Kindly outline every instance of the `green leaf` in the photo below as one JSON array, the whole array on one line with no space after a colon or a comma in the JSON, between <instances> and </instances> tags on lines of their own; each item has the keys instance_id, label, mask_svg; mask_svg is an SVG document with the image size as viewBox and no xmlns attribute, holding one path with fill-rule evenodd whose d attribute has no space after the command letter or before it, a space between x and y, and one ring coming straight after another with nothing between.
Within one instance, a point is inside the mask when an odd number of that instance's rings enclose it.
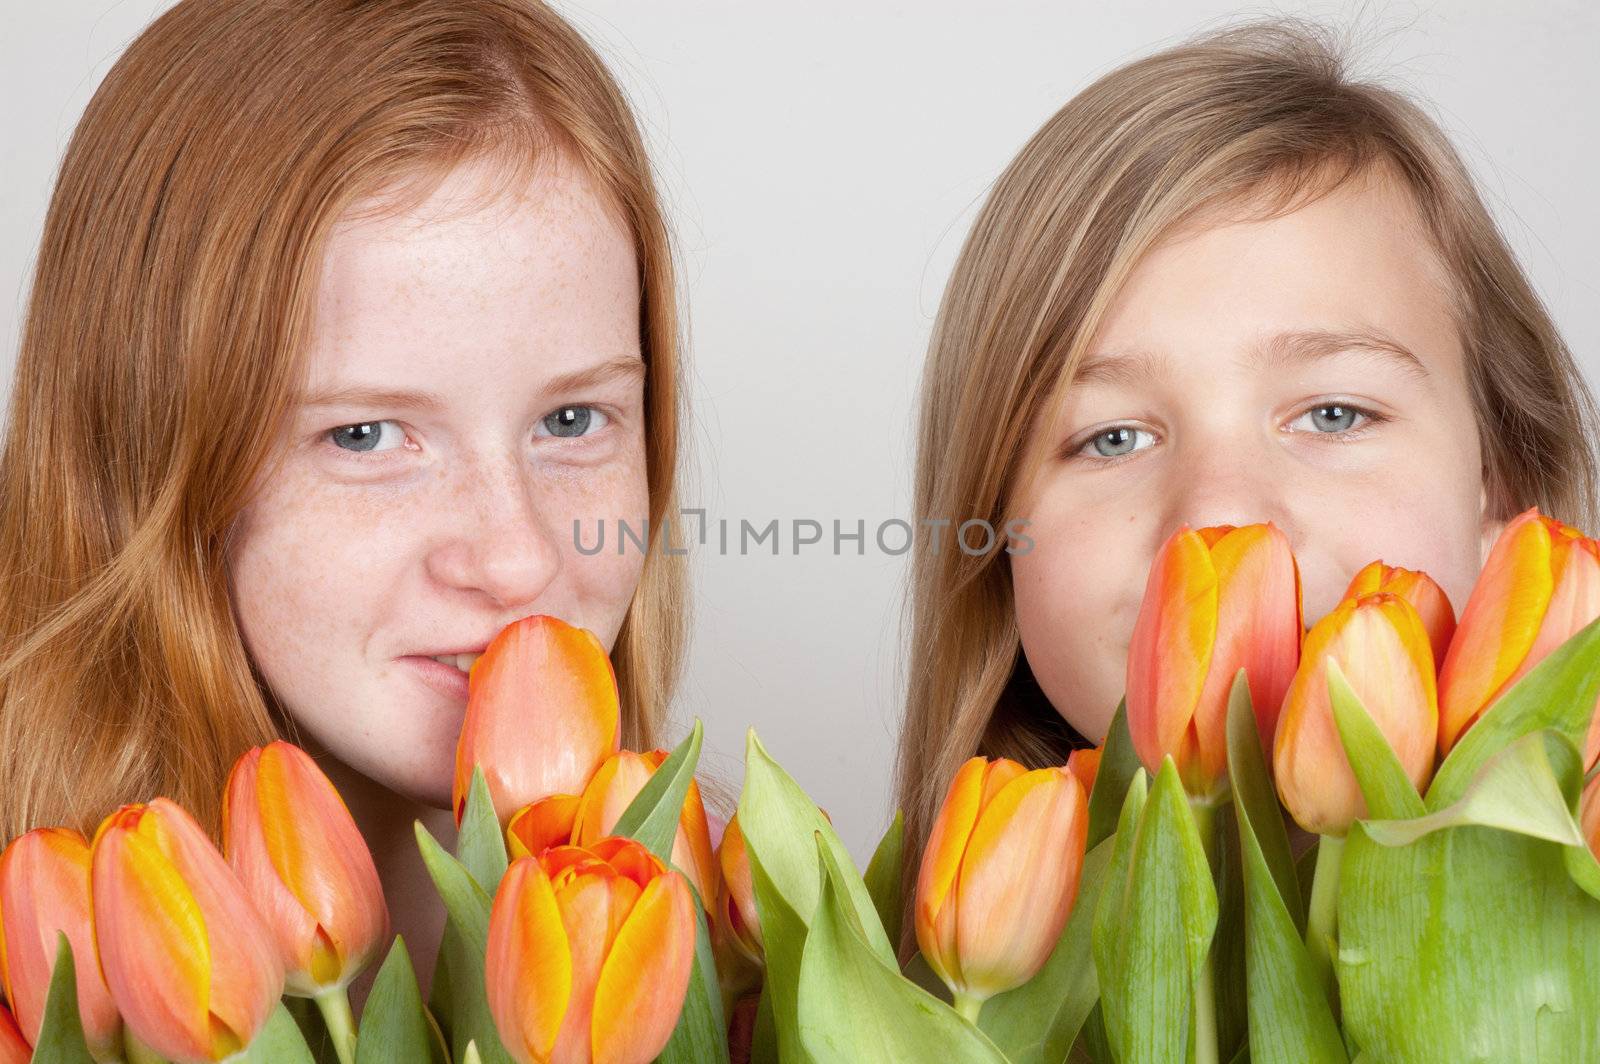
<instances>
[{"instance_id":1,"label":"green leaf","mask_svg":"<svg viewBox=\"0 0 1600 1064\"><path fill-rule=\"evenodd\" d=\"M1251 816L1241 815L1238 819L1244 863L1249 1040L1251 1058L1260 1064L1348 1064L1344 1044L1326 995L1303 942L1304 929L1296 923L1281 897L1278 877L1271 868L1253 830Z\"/></svg>"},{"instance_id":2,"label":"green leaf","mask_svg":"<svg viewBox=\"0 0 1600 1064\"><path fill-rule=\"evenodd\" d=\"M875 849L863 878L888 940L892 943L899 942L902 932L903 908L901 885L904 842L904 820L901 812L896 810L893 820Z\"/></svg>"},{"instance_id":3,"label":"green leaf","mask_svg":"<svg viewBox=\"0 0 1600 1064\"><path fill-rule=\"evenodd\" d=\"M759 999L751 1047L750 1064L778 1064L779 1059L777 1027L772 1004L772 998L767 986L763 986Z\"/></svg>"},{"instance_id":4,"label":"green leaf","mask_svg":"<svg viewBox=\"0 0 1600 1064\"><path fill-rule=\"evenodd\" d=\"M1089 803L1089 823L1086 846L1091 851L1115 831L1127 791L1135 776L1143 770L1134 748L1128 728L1125 698L1119 704L1108 730Z\"/></svg>"},{"instance_id":5,"label":"green leaf","mask_svg":"<svg viewBox=\"0 0 1600 1064\"><path fill-rule=\"evenodd\" d=\"M804 1046L813 1060L892 1064L910 1061L938 1061L942 1064L1007 1064L1004 1056L985 1036L960 1017L954 1010L906 979L867 942L858 910L848 899L847 882L837 858L818 832L815 844L821 873L818 900L804 947L798 990L799 1026Z\"/></svg>"},{"instance_id":6,"label":"green leaf","mask_svg":"<svg viewBox=\"0 0 1600 1064\"><path fill-rule=\"evenodd\" d=\"M1086 855L1072 912L1052 953L1036 975L1025 984L989 999L980 1013L979 1026L1013 1064L1058 1064L1065 1060L1100 995L1091 954L1091 939L1094 917L1116 842L1107 838Z\"/></svg>"},{"instance_id":7,"label":"green leaf","mask_svg":"<svg viewBox=\"0 0 1600 1064\"><path fill-rule=\"evenodd\" d=\"M427 1061L432 1037L415 973L402 937L397 936L369 992L363 1007L357 1042L356 1064L386 1064L393 1061Z\"/></svg>"},{"instance_id":8,"label":"green leaf","mask_svg":"<svg viewBox=\"0 0 1600 1064\"><path fill-rule=\"evenodd\" d=\"M252 1064L314 1064L314 1058L304 1039L298 1024L280 1001L274 1008L266 1023L249 1045L246 1059Z\"/></svg>"},{"instance_id":9,"label":"green leaf","mask_svg":"<svg viewBox=\"0 0 1600 1064\"><path fill-rule=\"evenodd\" d=\"M1280 803L1268 769L1267 756L1251 701L1245 670L1241 668L1236 675L1230 693L1227 723L1228 763L1233 801L1240 827L1241 841L1246 821L1273 879L1279 897L1296 926L1304 934L1305 910Z\"/></svg>"},{"instance_id":10,"label":"green leaf","mask_svg":"<svg viewBox=\"0 0 1600 1064\"><path fill-rule=\"evenodd\" d=\"M463 864L444 850L420 821L414 823L422 858L447 909L447 925L441 951L448 970L451 1009L447 1023L453 1056L461 1057L469 1042L475 1041L485 1064L512 1064L511 1058L502 1045L487 1005L484 965L492 900Z\"/></svg>"},{"instance_id":11,"label":"green leaf","mask_svg":"<svg viewBox=\"0 0 1600 1064\"><path fill-rule=\"evenodd\" d=\"M1120 1064L1163 1064L1184 1059L1188 1049L1194 988L1209 951L1218 916L1218 902L1211 869L1193 813L1171 756L1165 759L1126 846L1119 837L1118 850L1128 851L1126 877L1108 880L1093 929L1093 951L1107 1030Z\"/></svg>"},{"instance_id":12,"label":"green leaf","mask_svg":"<svg viewBox=\"0 0 1600 1064\"><path fill-rule=\"evenodd\" d=\"M800 1041L798 1018L798 997L799 975L808 927L767 874L758 854L746 845L758 915L762 929L766 967L762 1006L770 1009L776 1034L777 1060L787 1064L806 1064L810 1059Z\"/></svg>"},{"instance_id":13,"label":"green leaf","mask_svg":"<svg viewBox=\"0 0 1600 1064\"><path fill-rule=\"evenodd\" d=\"M1367 837L1384 846L1403 846L1437 830L1464 825L1492 827L1579 848L1586 847L1584 836L1569 807L1563 788L1575 793L1581 785L1582 771L1579 753L1563 735L1551 729L1527 734L1490 758L1457 801L1429 815L1400 820L1376 820L1365 823Z\"/></svg>"},{"instance_id":14,"label":"green leaf","mask_svg":"<svg viewBox=\"0 0 1600 1064\"><path fill-rule=\"evenodd\" d=\"M695 962L682 1010L669 1042L657 1059L658 1064L705 1064L710 1061L725 1064L729 1058L726 1022L723 1015L721 995L704 912L697 905Z\"/></svg>"},{"instance_id":15,"label":"green leaf","mask_svg":"<svg viewBox=\"0 0 1600 1064\"><path fill-rule=\"evenodd\" d=\"M481 766L475 766L457 841L457 857L485 893L492 897L509 865L503 828L496 814Z\"/></svg>"},{"instance_id":16,"label":"green leaf","mask_svg":"<svg viewBox=\"0 0 1600 1064\"><path fill-rule=\"evenodd\" d=\"M619 819L612 833L637 839L664 861L670 862L672 846L682 814L682 808L700 756L703 732L701 721L697 718L688 736L678 745L653 774Z\"/></svg>"},{"instance_id":17,"label":"green leaf","mask_svg":"<svg viewBox=\"0 0 1600 1064\"><path fill-rule=\"evenodd\" d=\"M1425 811L1422 800L1387 739L1378 728L1358 696L1345 677L1336 659L1330 656L1327 662L1327 677L1332 713L1347 758L1367 806L1367 819L1403 818L1421 815Z\"/></svg>"},{"instance_id":18,"label":"green leaf","mask_svg":"<svg viewBox=\"0 0 1600 1064\"><path fill-rule=\"evenodd\" d=\"M1458 800L1487 759L1525 734L1551 727L1566 736L1576 749L1582 750L1600 692L1600 618L1590 623L1547 656L1506 692L1461 736L1440 767L1427 794L1427 809L1438 810Z\"/></svg>"},{"instance_id":19,"label":"green leaf","mask_svg":"<svg viewBox=\"0 0 1600 1064\"><path fill-rule=\"evenodd\" d=\"M895 953L879 920L867 886L853 868L849 855L834 829L795 781L770 757L751 728L748 736L745 780L738 807L738 818L748 851L757 855L771 882L794 913L807 923L817 902L820 874L812 833L821 831L825 844L841 866L852 869L842 888L853 916L859 920L869 945L889 964L895 964Z\"/></svg>"},{"instance_id":20,"label":"green leaf","mask_svg":"<svg viewBox=\"0 0 1600 1064\"><path fill-rule=\"evenodd\" d=\"M32 1059L35 1064L94 1064L82 1029L76 988L75 965L70 943L65 933L57 931L57 953L48 990L38 1040Z\"/></svg>"}]
</instances>

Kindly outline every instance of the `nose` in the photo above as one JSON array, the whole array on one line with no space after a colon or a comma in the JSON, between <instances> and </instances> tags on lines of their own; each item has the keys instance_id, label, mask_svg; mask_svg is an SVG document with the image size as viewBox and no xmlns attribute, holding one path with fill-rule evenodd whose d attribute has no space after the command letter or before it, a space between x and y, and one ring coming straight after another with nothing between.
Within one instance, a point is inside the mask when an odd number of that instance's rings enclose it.
<instances>
[{"instance_id":1,"label":"nose","mask_svg":"<svg viewBox=\"0 0 1600 1064\"><path fill-rule=\"evenodd\" d=\"M525 472L511 461L489 470L479 466L442 497L440 518L450 531L427 557L430 576L449 587L480 592L491 598L499 606L509 610L537 600L552 585L561 567L560 546Z\"/></svg>"},{"instance_id":2,"label":"nose","mask_svg":"<svg viewBox=\"0 0 1600 1064\"><path fill-rule=\"evenodd\" d=\"M1164 510L1160 535L1163 540L1184 524L1194 528L1223 525L1239 526L1270 521L1293 537L1284 483L1286 471L1278 469L1283 457L1265 436L1219 425L1214 431L1196 432L1178 443L1173 459L1164 465Z\"/></svg>"}]
</instances>

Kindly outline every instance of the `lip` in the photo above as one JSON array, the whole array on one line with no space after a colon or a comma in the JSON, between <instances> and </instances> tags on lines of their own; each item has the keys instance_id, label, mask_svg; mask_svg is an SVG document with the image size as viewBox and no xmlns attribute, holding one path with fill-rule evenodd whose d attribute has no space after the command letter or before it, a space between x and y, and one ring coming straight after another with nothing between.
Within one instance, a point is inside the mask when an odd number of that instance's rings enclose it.
<instances>
[{"instance_id":1,"label":"lip","mask_svg":"<svg viewBox=\"0 0 1600 1064\"><path fill-rule=\"evenodd\" d=\"M419 679L435 690L464 704L468 698L468 673L435 660L429 656L408 655L397 659L413 669ZM471 653L471 651L463 651L459 653Z\"/></svg>"}]
</instances>

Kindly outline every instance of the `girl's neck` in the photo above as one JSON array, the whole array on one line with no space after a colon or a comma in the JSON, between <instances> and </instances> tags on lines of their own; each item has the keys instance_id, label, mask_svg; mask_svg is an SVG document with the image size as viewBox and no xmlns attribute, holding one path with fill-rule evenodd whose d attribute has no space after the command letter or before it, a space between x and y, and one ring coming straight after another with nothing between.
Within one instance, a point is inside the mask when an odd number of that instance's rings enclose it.
<instances>
[{"instance_id":1,"label":"girl's neck","mask_svg":"<svg viewBox=\"0 0 1600 1064\"><path fill-rule=\"evenodd\" d=\"M425 1001L428 997L436 956L445 921L445 910L422 860L416 841L414 822L419 820L447 851L454 852L457 834L452 810L432 807L388 789L317 746L307 735L302 744L337 788L372 853L389 908L392 933L403 936ZM358 1014L389 948L387 944L349 988L351 1004Z\"/></svg>"}]
</instances>

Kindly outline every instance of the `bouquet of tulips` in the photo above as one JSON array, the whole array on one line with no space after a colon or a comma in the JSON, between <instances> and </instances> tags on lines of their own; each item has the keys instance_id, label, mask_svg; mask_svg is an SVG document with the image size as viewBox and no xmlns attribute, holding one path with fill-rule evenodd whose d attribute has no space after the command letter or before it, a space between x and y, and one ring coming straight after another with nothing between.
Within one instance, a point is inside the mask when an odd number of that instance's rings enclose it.
<instances>
[{"instance_id":1,"label":"bouquet of tulips","mask_svg":"<svg viewBox=\"0 0 1600 1064\"><path fill-rule=\"evenodd\" d=\"M229 780L220 850L182 809L161 798L110 815L93 838L46 828L14 840L0 862L0 1061L317 1063L304 1032L338 1063L729 1062L732 1042L755 1062L941 1062L947 1064L1576 1061L1600 1060L1600 787L1600 543L1531 510L1506 526L1460 618L1428 575L1373 563L1354 576L1342 604L1304 631L1297 565L1282 533L1270 525L1178 530L1155 559L1130 650L1126 693L1104 745L1043 769L975 756L955 774L917 870L914 911L900 911L902 836L898 815L860 872L824 814L750 733L739 805L715 849L696 779L700 725L673 751L622 751L615 674L594 635L541 615L508 625L473 666L453 785L458 838L452 855L418 824L418 844L449 916L426 1003L401 940L393 937L370 854L333 787L304 753L284 742L246 753ZM345 987L384 950L388 952L357 1024ZM902 966L894 948L909 917L920 951Z\"/></svg>"}]
</instances>

